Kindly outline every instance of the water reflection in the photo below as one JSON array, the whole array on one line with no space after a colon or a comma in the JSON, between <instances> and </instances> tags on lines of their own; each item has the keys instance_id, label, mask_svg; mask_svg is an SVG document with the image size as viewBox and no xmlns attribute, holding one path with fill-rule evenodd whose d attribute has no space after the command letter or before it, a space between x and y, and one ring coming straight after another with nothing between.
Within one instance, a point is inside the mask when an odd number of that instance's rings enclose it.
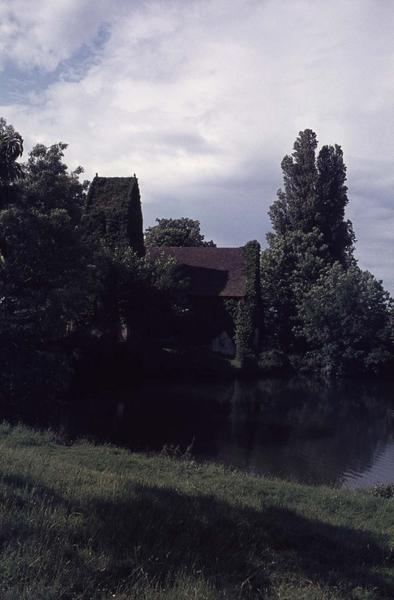
<instances>
[{"instance_id":1,"label":"water reflection","mask_svg":"<svg viewBox=\"0 0 394 600\"><path fill-rule=\"evenodd\" d=\"M325 387L303 381L281 382L256 381L253 385L236 382L231 402L230 427L221 430L218 459L259 474L264 473L310 483L323 483L351 487L394 481L394 469L393 442L393 430L390 389L377 385L357 385L353 382L333 387Z\"/></svg>"},{"instance_id":2,"label":"water reflection","mask_svg":"<svg viewBox=\"0 0 394 600\"><path fill-rule=\"evenodd\" d=\"M394 409L392 384L348 382L329 387L302 380L282 381L275 380L237 381L214 383L172 384L152 383L116 398L110 410L107 401L100 402L95 398L90 411L85 412L83 427L109 440L124 444L134 449L159 450L164 444L179 445L184 448L194 440L193 451L196 457L218 461L258 474L268 474L298 481L355 487L394 482ZM80 414L77 420L79 429L83 420Z\"/></svg>"}]
</instances>

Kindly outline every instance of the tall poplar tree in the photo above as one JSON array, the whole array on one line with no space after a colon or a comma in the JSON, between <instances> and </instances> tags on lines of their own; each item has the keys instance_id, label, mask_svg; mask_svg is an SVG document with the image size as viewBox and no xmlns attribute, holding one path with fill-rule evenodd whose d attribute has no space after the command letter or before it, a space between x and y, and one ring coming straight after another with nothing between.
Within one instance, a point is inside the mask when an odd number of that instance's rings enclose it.
<instances>
[{"instance_id":1,"label":"tall poplar tree","mask_svg":"<svg viewBox=\"0 0 394 600\"><path fill-rule=\"evenodd\" d=\"M346 180L346 167L343 160L343 153L340 145L330 146L325 145L320 151L317 160L317 175L315 189L315 203L316 225L323 234L332 261L338 261L344 265L349 265L352 259L354 241L355 241L352 224L349 220L345 220L345 209L348 203Z\"/></svg>"},{"instance_id":2,"label":"tall poplar tree","mask_svg":"<svg viewBox=\"0 0 394 600\"><path fill-rule=\"evenodd\" d=\"M346 167L343 160L343 153L340 146L323 146L316 159L317 138L313 130L307 129L300 132L294 144L294 150L291 156L286 155L281 164L283 175L283 189L279 189L277 199L268 210L275 235L285 235L294 231L309 233L315 228L322 233L328 248L328 255L331 262L339 261L343 264L348 264L352 255L354 236L351 222L345 219L345 209L348 202L346 182Z\"/></svg>"},{"instance_id":3,"label":"tall poplar tree","mask_svg":"<svg viewBox=\"0 0 394 600\"><path fill-rule=\"evenodd\" d=\"M387 362L389 354L389 299L381 284L371 274L362 272L357 265L353 253L355 239L351 222L345 219L345 210L348 203L345 166L341 146L323 146L316 157L317 140L314 132L308 129L299 133L291 156L285 156L282 162L283 185L269 211L274 232L267 234L268 248L262 253L261 282L265 324L265 349L275 348L296 357L295 362L332 374L367 369L378 372ZM379 324L371 328L366 322Z\"/></svg>"},{"instance_id":4,"label":"tall poplar tree","mask_svg":"<svg viewBox=\"0 0 394 600\"><path fill-rule=\"evenodd\" d=\"M277 199L270 208L269 213L274 231L278 235L282 235L291 231L298 231L309 232L315 224L316 186L317 173L315 152L317 145L316 135L310 128L300 133L294 144L294 150L291 156L287 155L283 158L281 165L283 176L284 189L279 190Z\"/></svg>"}]
</instances>

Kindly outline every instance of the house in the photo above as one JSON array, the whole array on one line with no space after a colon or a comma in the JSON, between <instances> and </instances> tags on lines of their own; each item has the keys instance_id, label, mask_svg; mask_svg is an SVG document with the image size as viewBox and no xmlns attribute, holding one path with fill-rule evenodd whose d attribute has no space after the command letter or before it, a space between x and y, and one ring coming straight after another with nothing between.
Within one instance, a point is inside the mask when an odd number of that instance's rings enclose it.
<instances>
[{"instance_id":1,"label":"house","mask_svg":"<svg viewBox=\"0 0 394 600\"><path fill-rule=\"evenodd\" d=\"M155 247L148 251L153 258L161 256L173 258L178 266L179 277L186 283L185 292L190 310L186 312L177 335L181 344L192 346L204 346L227 356L248 357L257 348L260 332L260 245L256 242L250 242L242 248L218 248L209 246L195 247ZM86 236L93 245L103 245L111 251L131 247L140 257L145 255L140 194L137 177L101 177L95 175L88 192L83 219L83 226ZM119 315L114 315L108 330L117 332L119 328Z\"/></svg>"},{"instance_id":2,"label":"house","mask_svg":"<svg viewBox=\"0 0 394 600\"><path fill-rule=\"evenodd\" d=\"M213 247L155 247L148 250L153 259L160 256L174 259L178 266L179 277L186 282L187 296L192 307L191 322L187 324L187 334L192 343L209 345L212 350L231 357L238 353L237 342L238 335L237 326L244 320L240 317L254 296L254 301L259 295L260 276L259 271L259 254L260 248L256 241L244 247L221 248ZM257 344L259 333L257 323L253 323L253 344Z\"/></svg>"},{"instance_id":3,"label":"house","mask_svg":"<svg viewBox=\"0 0 394 600\"><path fill-rule=\"evenodd\" d=\"M160 256L167 258L173 258L182 269L182 274L191 281L187 292L193 297L220 297L230 299L239 299L245 296L246 275L244 251L242 247L223 248L203 247L155 247L149 250L149 254L154 258Z\"/></svg>"}]
</instances>

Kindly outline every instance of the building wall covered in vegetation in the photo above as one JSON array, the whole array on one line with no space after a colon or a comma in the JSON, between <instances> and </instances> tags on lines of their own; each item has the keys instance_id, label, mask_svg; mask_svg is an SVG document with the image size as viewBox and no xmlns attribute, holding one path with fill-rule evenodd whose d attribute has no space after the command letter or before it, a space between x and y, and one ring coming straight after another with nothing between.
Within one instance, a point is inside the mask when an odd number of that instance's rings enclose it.
<instances>
[{"instance_id":1,"label":"building wall covered in vegetation","mask_svg":"<svg viewBox=\"0 0 394 600\"><path fill-rule=\"evenodd\" d=\"M88 193L84 218L84 227L87 235L93 241L101 243L113 250L119 248L129 246L140 256L144 255L144 249L142 215L140 195L137 177L100 177L96 176L93 180Z\"/></svg>"}]
</instances>

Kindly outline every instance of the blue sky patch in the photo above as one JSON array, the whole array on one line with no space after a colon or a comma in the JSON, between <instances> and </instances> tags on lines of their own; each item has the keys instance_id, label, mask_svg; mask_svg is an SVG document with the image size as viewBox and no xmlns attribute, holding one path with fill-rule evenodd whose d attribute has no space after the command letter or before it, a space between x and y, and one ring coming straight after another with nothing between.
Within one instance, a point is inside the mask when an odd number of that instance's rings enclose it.
<instances>
[{"instance_id":1,"label":"blue sky patch","mask_svg":"<svg viewBox=\"0 0 394 600\"><path fill-rule=\"evenodd\" d=\"M101 53L110 37L110 28L108 24L103 24L91 44L82 44L68 59L61 61L55 70L51 71L39 67L20 68L10 61L6 62L0 73L0 104L4 105L11 104L24 104L29 101L29 96L43 91L58 81L80 81L91 67L98 62Z\"/></svg>"}]
</instances>

